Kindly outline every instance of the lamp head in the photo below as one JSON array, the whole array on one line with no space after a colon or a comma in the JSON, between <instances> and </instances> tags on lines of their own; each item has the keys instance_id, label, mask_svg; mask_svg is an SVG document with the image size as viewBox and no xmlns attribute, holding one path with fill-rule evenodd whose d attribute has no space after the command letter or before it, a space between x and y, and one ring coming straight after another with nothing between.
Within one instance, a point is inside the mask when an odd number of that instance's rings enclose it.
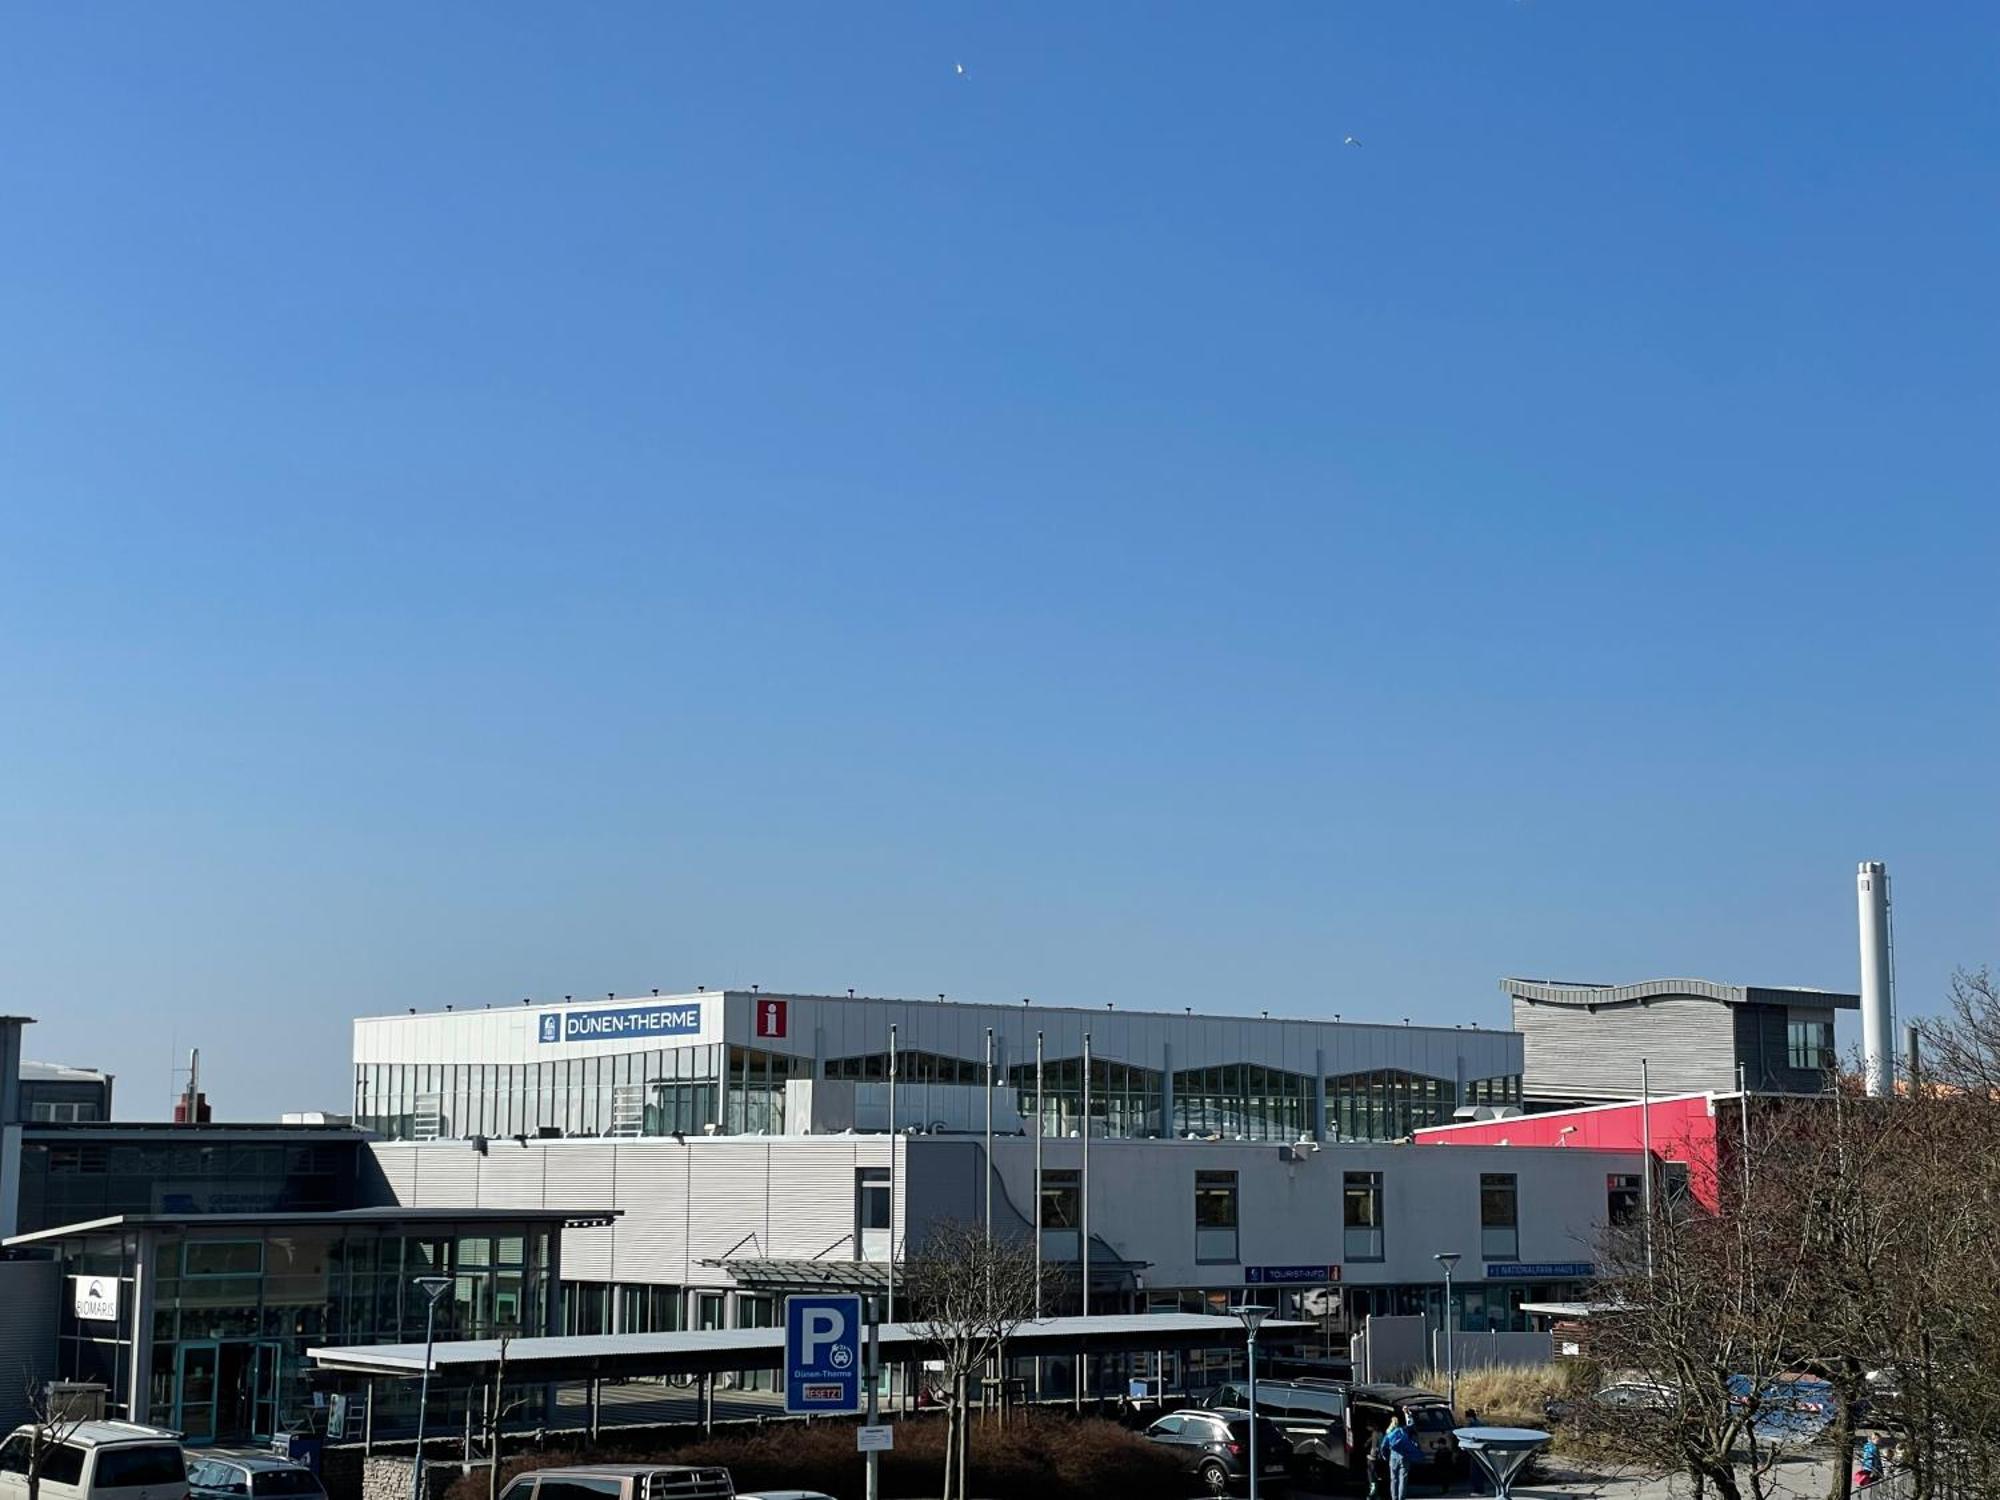
<instances>
[{"instance_id":1,"label":"lamp head","mask_svg":"<svg viewBox=\"0 0 2000 1500\"><path fill-rule=\"evenodd\" d=\"M436 1276L415 1277L413 1283L427 1298L429 1304L434 1306L453 1285L451 1278Z\"/></svg>"},{"instance_id":2,"label":"lamp head","mask_svg":"<svg viewBox=\"0 0 2000 1500\"><path fill-rule=\"evenodd\" d=\"M1262 1323L1275 1310L1271 1307L1257 1304L1240 1304L1230 1309L1243 1323L1247 1330L1254 1335Z\"/></svg>"},{"instance_id":3,"label":"lamp head","mask_svg":"<svg viewBox=\"0 0 2000 1500\"><path fill-rule=\"evenodd\" d=\"M1434 1255L1434 1259L1438 1261L1448 1273L1462 1258L1461 1252L1441 1252Z\"/></svg>"}]
</instances>

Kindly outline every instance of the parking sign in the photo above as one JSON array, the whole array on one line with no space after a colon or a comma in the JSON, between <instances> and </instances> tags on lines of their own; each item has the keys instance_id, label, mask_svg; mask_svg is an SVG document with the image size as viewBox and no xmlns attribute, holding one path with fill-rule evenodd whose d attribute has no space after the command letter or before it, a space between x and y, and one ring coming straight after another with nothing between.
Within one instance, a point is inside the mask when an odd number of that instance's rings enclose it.
<instances>
[{"instance_id":1,"label":"parking sign","mask_svg":"<svg viewBox=\"0 0 2000 1500\"><path fill-rule=\"evenodd\" d=\"M785 1379L785 1409L789 1414L858 1412L862 1405L862 1309L859 1295L793 1295L786 1298Z\"/></svg>"}]
</instances>

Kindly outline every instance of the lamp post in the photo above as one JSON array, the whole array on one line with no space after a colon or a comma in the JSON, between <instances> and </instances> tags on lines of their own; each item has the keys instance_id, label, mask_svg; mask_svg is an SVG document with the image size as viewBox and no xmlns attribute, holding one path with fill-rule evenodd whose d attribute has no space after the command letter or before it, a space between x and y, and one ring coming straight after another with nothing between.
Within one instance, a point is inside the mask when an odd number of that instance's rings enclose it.
<instances>
[{"instance_id":1,"label":"lamp post","mask_svg":"<svg viewBox=\"0 0 2000 1500\"><path fill-rule=\"evenodd\" d=\"M1459 1252L1439 1252L1434 1257L1443 1268L1445 1283L1443 1322L1445 1337L1445 1355L1448 1404L1456 1411L1455 1370L1452 1318L1452 1277L1454 1265L1462 1258Z\"/></svg>"},{"instance_id":2,"label":"lamp post","mask_svg":"<svg viewBox=\"0 0 2000 1500\"><path fill-rule=\"evenodd\" d=\"M415 1454L412 1465L411 1500L420 1500L424 1457L425 1421L434 1342L435 1311L438 1303L452 1284L451 1278L436 1276L416 1277L413 1283L426 1297L426 1325L425 1362L420 1384L420 1395Z\"/></svg>"},{"instance_id":3,"label":"lamp post","mask_svg":"<svg viewBox=\"0 0 2000 1500\"><path fill-rule=\"evenodd\" d=\"M1249 1500L1259 1500L1259 1474L1257 1448L1256 1347L1260 1324L1274 1311L1271 1307L1253 1304L1241 1304L1232 1309L1245 1325L1247 1336L1248 1431L1247 1443Z\"/></svg>"}]
</instances>

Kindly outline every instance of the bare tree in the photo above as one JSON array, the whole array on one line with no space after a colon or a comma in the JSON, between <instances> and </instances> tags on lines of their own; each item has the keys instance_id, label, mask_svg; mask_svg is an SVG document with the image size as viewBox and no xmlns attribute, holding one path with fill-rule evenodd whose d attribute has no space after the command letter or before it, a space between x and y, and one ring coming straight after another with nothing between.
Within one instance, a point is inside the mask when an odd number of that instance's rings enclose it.
<instances>
[{"instance_id":1,"label":"bare tree","mask_svg":"<svg viewBox=\"0 0 2000 1500\"><path fill-rule=\"evenodd\" d=\"M26 1480L27 1500L39 1500L42 1477L52 1455L71 1438L89 1417L81 1408L81 1397L72 1395L69 1405L60 1400L52 1383L38 1383L32 1374L23 1374L30 1417L27 1426Z\"/></svg>"},{"instance_id":2,"label":"bare tree","mask_svg":"<svg viewBox=\"0 0 2000 1500\"><path fill-rule=\"evenodd\" d=\"M1033 1246L1021 1238L990 1236L982 1225L943 1219L932 1224L920 1249L907 1260L902 1283L913 1315L910 1321L921 1339L937 1350L945 1377L947 1418L945 1500L963 1500L967 1492L967 1457L971 1383L989 1361L999 1361L1009 1338L1036 1314L1036 1272Z\"/></svg>"}]
</instances>

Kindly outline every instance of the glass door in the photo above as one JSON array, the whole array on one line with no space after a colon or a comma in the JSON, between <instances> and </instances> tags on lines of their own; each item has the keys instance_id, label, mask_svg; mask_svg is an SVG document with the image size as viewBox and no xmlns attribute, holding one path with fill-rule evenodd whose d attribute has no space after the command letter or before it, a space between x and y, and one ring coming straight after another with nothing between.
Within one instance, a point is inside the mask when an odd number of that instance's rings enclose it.
<instances>
[{"instance_id":1,"label":"glass door","mask_svg":"<svg viewBox=\"0 0 2000 1500\"><path fill-rule=\"evenodd\" d=\"M216 1435L216 1398L221 1345L215 1341L190 1341L178 1345L175 1414L175 1425L190 1444L213 1443Z\"/></svg>"},{"instance_id":2,"label":"glass door","mask_svg":"<svg viewBox=\"0 0 2000 1500\"><path fill-rule=\"evenodd\" d=\"M268 1439L278 1431L279 1400L284 1370L284 1345L278 1342L264 1341L257 1344L252 1389L252 1435L259 1439Z\"/></svg>"}]
</instances>

